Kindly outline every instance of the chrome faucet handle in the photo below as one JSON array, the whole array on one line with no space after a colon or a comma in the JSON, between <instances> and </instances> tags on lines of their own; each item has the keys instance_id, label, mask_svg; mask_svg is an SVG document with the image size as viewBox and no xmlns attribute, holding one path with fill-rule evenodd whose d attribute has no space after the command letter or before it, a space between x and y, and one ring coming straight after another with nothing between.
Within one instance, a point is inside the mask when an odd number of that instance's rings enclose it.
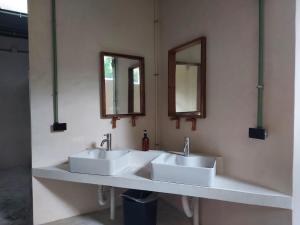
<instances>
[{"instance_id":1,"label":"chrome faucet handle","mask_svg":"<svg viewBox=\"0 0 300 225\"><path fill-rule=\"evenodd\" d=\"M183 152L184 150L184 156L189 156L190 152L190 138L189 137L185 137L184 140L184 147Z\"/></svg>"},{"instance_id":2,"label":"chrome faucet handle","mask_svg":"<svg viewBox=\"0 0 300 225\"><path fill-rule=\"evenodd\" d=\"M106 142L107 146L106 150L109 151L111 150L111 141L112 143L111 137L111 133L108 133L103 135L107 138L103 140L102 139L101 145L102 147L105 142Z\"/></svg>"},{"instance_id":3,"label":"chrome faucet handle","mask_svg":"<svg viewBox=\"0 0 300 225\"><path fill-rule=\"evenodd\" d=\"M106 133L105 135L104 133L104 138L105 136L108 140L111 135L110 133Z\"/></svg>"},{"instance_id":4,"label":"chrome faucet handle","mask_svg":"<svg viewBox=\"0 0 300 225\"><path fill-rule=\"evenodd\" d=\"M184 140L185 145L188 145L188 148L190 143L190 138L189 137L185 137Z\"/></svg>"},{"instance_id":5,"label":"chrome faucet handle","mask_svg":"<svg viewBox=\"0 0 300 225\"><path fill-rule=\"evenodd\" d=\"M113 149L111 147L112 143L112 137L111 133L109 133L107 134L108 144L108 149L109 151Z\"/></svg>"}]
</instances>

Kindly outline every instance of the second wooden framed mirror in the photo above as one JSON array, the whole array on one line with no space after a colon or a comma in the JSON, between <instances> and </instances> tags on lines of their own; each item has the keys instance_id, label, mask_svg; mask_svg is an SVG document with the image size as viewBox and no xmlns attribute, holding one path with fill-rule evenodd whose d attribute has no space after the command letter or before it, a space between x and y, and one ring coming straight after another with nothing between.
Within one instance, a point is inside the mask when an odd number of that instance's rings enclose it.
<instances>
[{"instance_id":1,"label":"second wooden framed mirror","mask_svg":"<svg viewBox=\"0 0 300 225\"><path fill-rule=\"evenodd\" d=\"M206 37L200 37L169 50L168 57L168 114L172 119L177 120L176 127L179 128L179 122L181 117L187 118L187 121L191 121L193 124L193 130L196 130L196 118L206 118Z\"/></svg>"}]
</instances>

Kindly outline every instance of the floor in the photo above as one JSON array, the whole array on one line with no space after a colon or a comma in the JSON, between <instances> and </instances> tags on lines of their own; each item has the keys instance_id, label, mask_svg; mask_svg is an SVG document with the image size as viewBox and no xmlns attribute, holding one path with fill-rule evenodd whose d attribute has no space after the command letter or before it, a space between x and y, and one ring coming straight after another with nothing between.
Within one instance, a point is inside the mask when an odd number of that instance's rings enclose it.
<instances>
[{"instance_id":1,"label":"floor","mask_svg":"<svg viewBox=\"0 0 300 225\"><path fill-rule=\"evenodd\" d=\"M43 225L123 225L122 211L122 207L118 207L116 214L116 221L111 221L109 217L110 215L108 210L103 211L85 215L69 218L45 224ZM178 210L164 202L159 202L158 207L158 221L157 225L170 225L174 224L187 225L192 225L191 221L184 216L183 213L178 211Z\"/></svg>"},{"instance_id":2,"label":"floor","mask_svg":"<svg viewBox=\"0 0 300 225\"><path fill-rule=\"evenodd\" d=\"M18 167L13 169L0 171L0 225L28 225L32 224L32 210L31 183L31 179L30 170L22 167Z\"/></svg>"}]
</instances>

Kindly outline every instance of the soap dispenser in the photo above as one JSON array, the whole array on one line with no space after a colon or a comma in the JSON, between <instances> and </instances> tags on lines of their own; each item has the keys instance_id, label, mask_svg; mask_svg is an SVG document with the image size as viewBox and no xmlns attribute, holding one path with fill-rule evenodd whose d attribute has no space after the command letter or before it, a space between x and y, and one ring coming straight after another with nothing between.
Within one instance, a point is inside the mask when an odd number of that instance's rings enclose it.
<instances>
[{"instance_id":1,"label":"soap dispenser","mask_svg":"<svg viewBox=\"0 0 300 225\"><path fill-rule=\"evenodd\" d=\"M144 135L142 141L142 150L144 151L148 151L149 149L149 139L148 135L147 130L144 130Z\"/></svg>"}]
</instances>

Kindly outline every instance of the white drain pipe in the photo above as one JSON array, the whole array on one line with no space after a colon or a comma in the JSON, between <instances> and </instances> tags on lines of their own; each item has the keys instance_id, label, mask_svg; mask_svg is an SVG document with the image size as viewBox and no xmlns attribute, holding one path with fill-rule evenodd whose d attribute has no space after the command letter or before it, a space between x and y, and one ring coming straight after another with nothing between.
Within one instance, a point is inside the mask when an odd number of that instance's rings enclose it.
<instances>
[{"instance_id":1,"label":"white drain pipe","mask_svg":"<svg viewBox=\"0 0 300 225\"><path fill-rule=\"evenodd\" d=\"M104 190L104 186L99 185L98 188L97 192L98 196L98 204L101 206L105 206L107 202L106 195L105 197Z\"/></svg>"},{"instance_id":2,"label":"white drain pipe","mask_svg":"<svg viewBox=\"0 0 300 225\"><path fill-rule=\"evenodd\" d=\"M192 218L193 216L193 225L199 225L200 222L199 217L199 199L197 198L193 198L192 200L193 210L191 209L188 197L186 196L182 196L182 206L185 214L188 218Z\"/></svg>"},{"instance_id":3,"label":"white drain pipe","mask_svg":"<svg viewBox=\"0 0 300 225\"><path fill-rule=\"evenodd\" d=\"M97 192L98 198L98 203L100 206L104 206L107 205L107 197L105 195L105 189L104 191L105 186L99 185L98 188ZM110 219L113 220L115 219L115 191L114 187L110 187Z\"/></svg>"},{"instance_id":4,"label":"white drain pipe","mask_svg":"<svg viewBox=\"0 0 300 225\"><path fill-rule=\"evenodd\" d=\"M193 217L193 213L190 207L190 204L187 196L182 196L182 206L185 214L188 218L192 218Z\"/></svg>"}]
</instances>

